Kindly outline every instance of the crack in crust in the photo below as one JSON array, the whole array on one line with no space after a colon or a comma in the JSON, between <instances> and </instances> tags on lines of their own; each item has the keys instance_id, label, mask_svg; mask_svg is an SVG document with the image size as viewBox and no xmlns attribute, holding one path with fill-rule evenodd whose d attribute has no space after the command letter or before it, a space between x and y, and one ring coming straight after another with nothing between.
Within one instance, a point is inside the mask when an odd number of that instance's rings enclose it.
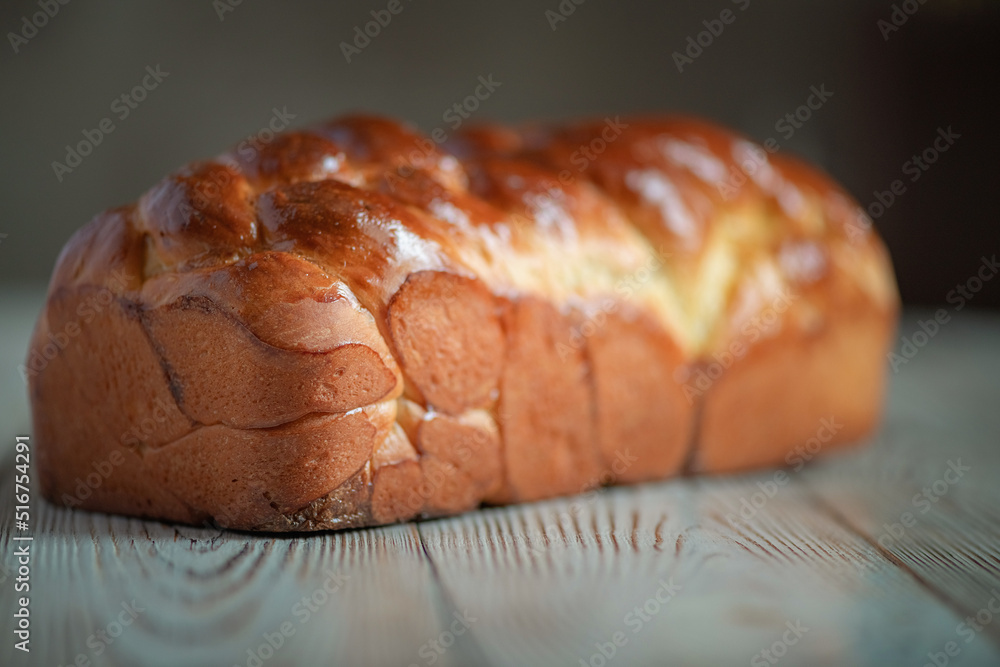
<instances>
[{"instance_id":1,"label":"crack in crust","mask_svg":"<svg viewBox=\"0 0 1000 667\"><path fill-rule=\"evenodd\" d=\"M785 156L767 157L750 141L702 121L672 117L613 119L560 126L468 127L441 146L394 120L355 116L281 134L251 155L231 153L184 167L151 188L135 205L107 211L74 235L60 256L29 353L29 382L46 496L63 503L75 499L75 482L140 424L154 424L125 454L124 469L78 502L93 509L256 530L313 530L368 525L472 509L484 502L512 502L694 471L715 472L778 463L831 416L845 424L835 442L854 440L873 428L881 406L884 355L899 307L888 255L853 199L823 175Z\"/></svg>"}]
</instances>

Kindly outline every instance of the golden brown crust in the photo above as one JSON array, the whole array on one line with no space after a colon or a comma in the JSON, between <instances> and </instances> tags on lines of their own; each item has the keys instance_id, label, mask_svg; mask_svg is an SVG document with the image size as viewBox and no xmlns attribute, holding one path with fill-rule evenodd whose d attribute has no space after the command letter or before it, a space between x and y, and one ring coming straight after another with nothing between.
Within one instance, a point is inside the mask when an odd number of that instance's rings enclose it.
<instances>
[{"instance_id":1,"label":"golden brown crust","mask_svg":"<svg viewBox=\"0 0 1000 667\"><path fill-rule=\"evenodd\" d=\"M468 410L488 405L495 397L503 360L503 337L493 295L479 282L458 275L432 271L422 271L410 275L392 298L389 307L389 324L393 343L415 394L422 397L424 403L449 414L458 415Z\"/></svg>"},{"instance_id":2,"label":"golden brown crust","mask_svg":"<svg viewBox=\"0 0 1000 667\"><path fill-rule=\"evenodd\" d=\"M685 399L683 387L674 380L685 361L676 344L657 323L645 313L628 305L605 313L606 323L596 329L587 346L592 376L598 440L606 470L610 470L616 481L624 483L664 478L680 472L689 452L694 424L694 405Z\"/></svg>"},{"instance_id":3,"label":"golden brown crust","mask_svg":"<svg viewBox=\"0 0 1000 667\"><path fill-rule=\"evenodd\" d=\"M357 116L279 135L264 146L189 165L159 182L134 205L105 212L73 236L59 258L27 362L43 493L62 504L171 520L261 530L316 530L376 524L465 511L485 502L509 502L579 492L600 484L656 479L691 470L717 472L785 462L797 446L817 437L823 449L856 439L874 427L881 407L885 355L899 306L888 256L854 201L821 173L705 122L682 118L619 118L554 127L464 129L443 146L392 120Z\"/></svg>"},{"instance_id":4,"label":"golden brown crust","mask_svg":"<svg viewBox=\"0 0 1000 667\"><path fill-rule=\"evenodd\" d=\"M579 492L599 475L601 465L594 424L594 398L589 378L590 372L582 350L559 346L572 323L547 301L529 295L506 304L504 316L508 352L504 362L499 405L500 424L504 434L504 458L506 477L505 501L529 500Z\"/></svg>"}]
</instances>

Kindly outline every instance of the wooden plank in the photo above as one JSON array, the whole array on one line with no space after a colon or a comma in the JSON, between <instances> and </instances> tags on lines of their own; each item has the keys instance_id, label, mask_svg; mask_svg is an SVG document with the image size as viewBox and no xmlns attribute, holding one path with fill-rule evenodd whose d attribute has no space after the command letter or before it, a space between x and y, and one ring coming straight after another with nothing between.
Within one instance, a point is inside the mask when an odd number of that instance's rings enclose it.
<instances>
[{"instance_id":1,"label":"wooden plank","mask_svg":"<svg viewBox=\"0 0 1000 667\"><path fill-rule=\"evenodd\" d=\"M961 647L981 633L1000 642L1000 579L1000 410L996 409L1000 386L1000 349L996 345L1000 319L978 315L956 317L907 363L900 366L893 383L886 424L872 447L803 471L814 497L844 524L864 535L871 545L918 578L969 621L955 632L962 634ZM904 331L917 330L913 316L900 327Z\"/></svg>"},{"instance_id":2,"label":"wooden plank","mask_svg":"<svg viewBox=\"0 0 1000 667\"><path fill-rule=\"evenodd\" d=\"M751 499L766 478L685 480L670 483L608 490L590 501L563 500L489 510L419 526L425 545L453 605L487 621L470 628L489 661L495 665L600 664L602 647L610 654L615 631L622 633L614 658L624 664L769 664L763 654L789 630L788 623L808 628L794 645L774 647L789 656L788 664L918 664L948 641L959 616L911 576L817 507L803 487L791 481L748 521L732 523L725 517L738 514L743 499ZM1000 660L996 647L982 641L965 651L971 665ZM654 600L671 582L681 588L665 605ZM650 613L645 618L635 610L648 604Z\"/></svg>"},{"instance_id":3,"label":"wooden plank","mask_svg":"<svg viewBox=\"0 0 1000 667\"><path fill-rule=\"evenodd\" d=\"M547 664L772 664L760 651L775 649L782 664L924 664L953 640L961 653L950 664L1000 664L995 620L966 642L959 625L989 602L1000 571L1000 493L995 480L1000 467L998 391L1000 322L994 317L958 316L895 375L886 427L870 448L844 453L790 475L745 521L733 519L775 481L775 471L729 478L679 480L376 530L293 537L222 532L62 510L36 499L32 605L35 650L27 661L4 639L0 664L67 664L82 652L95 664L247 665L248 655L287 620L296 631L264 664L542 665ZM0 564L9 571L14 564L10 504L13 479L9 454L14 435L28 431L24 386L16 372L41 297L29 294L3 303L0 390L4 442L0 470ZM912 497L943 476L949 461L959 457L970 469L923 513ZM134 598L143 612L97 657L97 637ZM318 591L330 573L345 575L339 588L302 623L301 597ZM10 580L0 583L0 636L12 638L13 593ZM918 516L899 538L878 540L907 510ZM793 645L782 645L782 635L797 622L808 629ZM665 595L671 582L680 589L664 604ZM906 335L916 323L911 318L900 329Z\"/></svg>"},{"instance_id":4,"label":"wooden plank","mask_svg":"<svg viewBox=\"0 0 1000 667\"><path fill-rule=\"evenodd\" d=\"M2 665L69 664L82 654L95 665L208 665L255 664L248 650L267 658L266 665L321 664L407 664L416 660L419 647L443 632L440 592L412 525L301 537L262 536L141 521L55 508L36 500L37 524L33 546L31 603L33 635L31 659L13 652L8 638L0 651ZM3 561L9 570L14 563L8 512L4 512L0 543ZM117 639L103 640L98 631L117 633L116 617L124 612L122 605L134 605L136 617ZM11 467L5 465L0 482L0 498L13 496ZM0 622L0 634L12 638L12 615L6 612ZM461 645L437 664L461 664ZM11 582L3 583L4 610L13 608ZM266 646L265 632L281 647L273 652ZM287 640L277 637L286 623Z\"/></svg>"}]
</instances>

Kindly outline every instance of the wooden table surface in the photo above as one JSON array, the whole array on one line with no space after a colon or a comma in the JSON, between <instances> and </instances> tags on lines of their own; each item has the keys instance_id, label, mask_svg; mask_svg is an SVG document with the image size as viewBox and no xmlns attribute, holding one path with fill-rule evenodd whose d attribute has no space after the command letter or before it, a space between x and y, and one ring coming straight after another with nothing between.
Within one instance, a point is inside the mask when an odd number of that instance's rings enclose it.
<instances>
[{"instance_id":1,"label":"wooden table surface","mask_svg":"<svg viewBox=\"0 0 1000 667\"><path fill-rule=\"evenodd\" d=\"M893 375L888 413L881 431L866 448L833 454L783 478L770 471L736 477L689 478L385 528L302 536L250 535L64 510L33 497L29 531L14 531L14 436L30 434L23 383L17 373L41 296L37 291L6 292L1 295L0 407L4 432L0 471L0 640L2 665L444 665L1000 665L1000 317L965 311L958 313ZM31 534L30 654L14 649L18 535ZM910 312L899 330L908 337L927 313Z\"/></svg>"}]
</instances>

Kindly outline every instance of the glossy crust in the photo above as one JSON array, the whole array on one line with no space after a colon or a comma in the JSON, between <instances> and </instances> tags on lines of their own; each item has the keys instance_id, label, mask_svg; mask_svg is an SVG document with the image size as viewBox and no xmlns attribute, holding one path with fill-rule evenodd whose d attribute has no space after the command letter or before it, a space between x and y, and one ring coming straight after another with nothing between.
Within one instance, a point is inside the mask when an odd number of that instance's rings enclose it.
<instances>
[{"instance_id":1,"label":"glossy crust","mask_svg":"<svg viewBox=\"0 0 1000 667\"><path fill-rule=\"evenodd\" d=\"M888 255L851 198L818 172L705 122L681 118L617 118L560 127L472 128L439 145L394 120L351 116L184 168L155 185L136 204L102 213L70 240L58 261L27 363L42 492L54 502L96 510L253 530L315 530L379 524L577 492L602 485L664 478L687 471L718 472L791 462L799 445L829 449L871 431L882 407L884 363L899 307Z\"/></svg>"}]
</instances>

